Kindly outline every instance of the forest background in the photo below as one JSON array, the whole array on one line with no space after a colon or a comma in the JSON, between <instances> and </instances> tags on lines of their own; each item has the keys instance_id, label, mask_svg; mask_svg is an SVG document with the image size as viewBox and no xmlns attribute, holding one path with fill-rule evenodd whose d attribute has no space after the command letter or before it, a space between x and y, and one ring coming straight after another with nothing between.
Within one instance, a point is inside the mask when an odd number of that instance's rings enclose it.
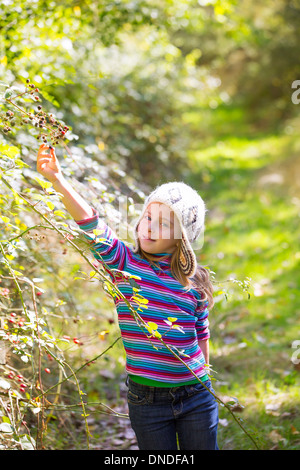
<instances>
[{"instance_id":1,"label":"forest background","mask_svg":"<svg viewBox=\"0 0 300 470\"><path fill-rule=\"evenodd\" d=\"M75 225L63 208L59 196L36 171L36 155L44 132L47 142L57 139L56 151L67 179L120 233L127 234L146 196L156 185L172 180L183 180L199 191L208 208L203 248L196 253L199 263L210 269L215 289L215 306L210 315L212 368L215 391L243 424L251 440L223 405L220 409L219 445L221 449L300 449L299 387L300 359L299 242L300 191L299 168L300 80L299 57L300 6L298 1L202 0L25 1L1 0L0 5L0 168L1 172L0 215L0 371L0 449L137 449L126 413L125 360L113 301L114 293L101 268L95 264ZM135 305L143 306L142 298L136 296Z\"/></svg>"}]
</instances>

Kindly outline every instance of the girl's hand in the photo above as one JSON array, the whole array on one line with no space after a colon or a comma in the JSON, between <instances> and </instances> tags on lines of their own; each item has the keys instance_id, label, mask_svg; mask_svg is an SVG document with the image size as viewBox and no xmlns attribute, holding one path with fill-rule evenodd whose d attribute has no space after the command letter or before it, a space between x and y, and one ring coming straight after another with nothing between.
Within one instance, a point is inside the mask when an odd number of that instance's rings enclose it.
<instances>
[{"instance_id":1,"label":"girl's hand","mask_svg":"<svg viewBox=\"0 0 300 470\"><path fill-rule=\"evenodd\" d=\"M45 144L42 144L39 149L37 157L37 171L52 183L58 180L62 175L61 168L56 156L54 148L50 147ZM50 154L46 154L46 150L50 149Z\"/></svg>"}]
</instances>

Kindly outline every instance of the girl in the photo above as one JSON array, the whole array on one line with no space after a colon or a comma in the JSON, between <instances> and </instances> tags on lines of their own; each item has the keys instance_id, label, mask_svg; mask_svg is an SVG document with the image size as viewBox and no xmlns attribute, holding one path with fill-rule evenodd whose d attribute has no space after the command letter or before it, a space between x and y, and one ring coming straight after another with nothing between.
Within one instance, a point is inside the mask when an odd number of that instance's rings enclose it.
<instances>
[{"instance_id":1,"label":"girl","mask_svg":"<svg viewBox=\"0 0 300 470\"><path fill-rule=\"evenodd\" d=\"M155 335L149 340L142 328L138 325L123 299L115 299L121 333L126 355L129 416L140 450L196 450L217 450L218 404L207 388L212 389L206 366L209 362L209 346L208 312L213 305L213 290L207 270L197 265L195 255L191 245L203 232L206 208L203 201L197 192L183 182L170 182L157 187L146 199L141 214L134 227L135 246L131 248L121 241L106 223L100 219L97 211L86 203L64 178L54 150L50 148L50 155L45 152L49 149L44 143L39 150L37 158L37 171L52 182L54 189L63 195L62 201L68 211L90 242L93 255L97 260L102 261L112 269L118 269L139 277L140 294L149 301L141 316L145 322L154 322L167 347ZM134 293L132 287L123 280L118 282L118 288L129 302ZM103 230L101 236L106 242L94 242L92 235L94 229ZM172 352L183 358L184 364Z\"/></svg>"}]
</instances>

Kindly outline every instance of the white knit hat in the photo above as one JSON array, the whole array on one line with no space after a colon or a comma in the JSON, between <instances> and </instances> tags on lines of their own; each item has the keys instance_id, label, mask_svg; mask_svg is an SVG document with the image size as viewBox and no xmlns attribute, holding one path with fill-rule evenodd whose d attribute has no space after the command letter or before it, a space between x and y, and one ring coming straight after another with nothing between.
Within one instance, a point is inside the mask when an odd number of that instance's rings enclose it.
<instances>
[{"instance_id":1,"label":"white knit hat","mask_svg":"<svg viewBox=\"0 0 300 470\"><path fill-rule=\"evenodd\" d=\"M158 186L146 199L140 216L134 225L133 232L136 245L133 249L134 253L138 251L138 241L137 228L149 204L153 202L159 202L165 204L174 211L180 224L182 240L181 241L180 266L185 275L191 278L195 274L197 267L197 263L195 254L191 244L195 242L204 231L205 212L206 211L204 202L195 190L183 182L170 182Z\"/></svg>"}]
</instances>

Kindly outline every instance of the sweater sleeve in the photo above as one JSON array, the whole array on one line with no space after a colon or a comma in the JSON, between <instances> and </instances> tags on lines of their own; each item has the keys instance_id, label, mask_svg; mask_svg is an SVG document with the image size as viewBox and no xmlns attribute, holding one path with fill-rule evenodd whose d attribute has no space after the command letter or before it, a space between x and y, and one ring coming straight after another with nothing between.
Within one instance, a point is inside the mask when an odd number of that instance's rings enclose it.
<instances>
[{"instance_id":1,"label":"sweater sleeve","mask_svg":"<svg viewBox=\"0 0 300 470\"><path fill-rule=\"evenodd\" d=\"M91 251L96 260L100 262L103 262L112 268L123 270L126 263L128 249L124 242L120 240L112 229L107 225L103 219L100 219L99 213L93 207L93 216L90 218L75 222L84 233L84 237L91 243ZM96 235L92 232L97 229L100 233Z\"/></svg>"},{"instance_id":2,"label":"sweater sleeve","mask_svg":"<svg viewBox=\"0 0 300 470\"><path fill-rule=\"evenodd\" d=\"M209 323L208 317L209 313L208 306L208 301L203 301L205 300L198 299L197 302L197 306L195 314L196 318L196 323L195 327L196 327L197 336L198 340L205 340L210 338Z\"/></svg>"}]
</instances>

